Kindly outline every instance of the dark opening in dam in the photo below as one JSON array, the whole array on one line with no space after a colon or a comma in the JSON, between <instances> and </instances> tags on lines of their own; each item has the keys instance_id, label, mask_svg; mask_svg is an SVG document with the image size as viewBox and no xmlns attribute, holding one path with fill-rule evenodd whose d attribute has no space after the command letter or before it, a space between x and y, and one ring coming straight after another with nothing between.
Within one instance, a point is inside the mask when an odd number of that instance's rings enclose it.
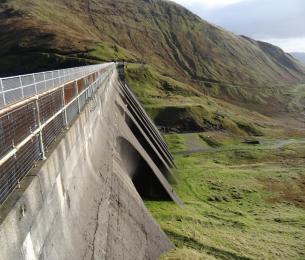
<instances>
[{"instance_id":1,"label":"dark opening in dam","mask_svg":"<svg viewBox=\"0 0 305 260\"><path fill-rule=\"evenodd\" d=\"M133 146L124 138L120 137L118 140L118 146L120 151L119 151L124 168L127 172L131 179L135 187L142 199L165 200L171 200L168 194L164 188L147 163Z\"/></svg>"}]
</instances>

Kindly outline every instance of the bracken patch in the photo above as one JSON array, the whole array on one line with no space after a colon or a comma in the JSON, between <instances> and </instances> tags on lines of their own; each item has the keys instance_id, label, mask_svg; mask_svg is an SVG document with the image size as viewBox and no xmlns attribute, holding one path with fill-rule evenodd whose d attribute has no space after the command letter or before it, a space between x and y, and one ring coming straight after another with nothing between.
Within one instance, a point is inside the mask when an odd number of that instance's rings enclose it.
<instances>
[{"instance_id":1,"label":"bracken patch","mask_svg":"<svg viewBox=\"0 0 305 260\"><path fill-rule=\"evenodd\" d=\"M278 203L289 202L293 204L297 207L304 208L305 210L305 178L304 174L290 180L286 180L282 181L269 178L259 178L259 181L263 184L265 189L270 195L266 200L267 202L272 203Z\"/></svg>"}]
</instances>

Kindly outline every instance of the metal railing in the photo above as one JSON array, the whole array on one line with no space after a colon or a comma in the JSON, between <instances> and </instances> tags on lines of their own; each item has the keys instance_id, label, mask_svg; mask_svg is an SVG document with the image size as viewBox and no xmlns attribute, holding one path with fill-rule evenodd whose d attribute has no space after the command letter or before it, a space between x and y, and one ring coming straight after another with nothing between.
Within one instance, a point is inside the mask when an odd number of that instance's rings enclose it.
<instances>
[{"instance_id":1,"label":"metal railing","mask_svg":"<svg viewBox=\"0 0 305 260\"><path fill-rule=\"evenodd\" d=\"M0 109L3 107L27 98L31 96L37 95L57 87L60 85L84 76L95 71L104 66L102 63L98 65L93 65L74 68L36 73L4 78L0 78Z\"/></svg>"},{"instance_id":2,"label":"metal railing","mask_svg":"<svg viewBox=\"0 0 305 260\"><path fill-rule=\"evenodd\" d=\"M88 99L92 97L98 88L107 83L115 68L115 63L103 64L65 70L61 76L56 72L43 72L38 75L45 75L48 73L54 76L39 82L26 81L21 80L26 77L32 77L34 80L36 74L25 75L9 78L1 79L1 87L5 86L4 91L0 92L5 102L6 107L0 109L0 204L2 204L32 168L36 165L38 161L46 158L46 154L48 150L62 132L69 127L85 105ZM24 94L10 99L11 104L16 103L8 107L7 98L15 91L19 91ZM17 79L21 79L20 84L17 87L12 85ZM7 88L8 84L8 79L11 79L11 88Z\"/></svg>"}]
</instances>

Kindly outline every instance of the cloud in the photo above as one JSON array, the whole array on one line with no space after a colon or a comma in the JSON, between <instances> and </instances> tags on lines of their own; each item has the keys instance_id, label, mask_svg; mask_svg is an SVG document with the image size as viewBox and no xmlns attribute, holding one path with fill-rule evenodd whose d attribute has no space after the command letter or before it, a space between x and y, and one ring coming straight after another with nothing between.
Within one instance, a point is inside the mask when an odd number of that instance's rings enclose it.
<instances>
[{"instance_id":1,"label":"cloud","mask_svg":"<svg viewBox=\"0 0 305 260\"><path fill-rule=\"evenodd\" d=\"M188 1L184 0L175 0L206 20L222 27L237 34L245 35L258 40L266 40L279 46L286 50L299 50L304 49L305 43L305 0L192 0Z\"/></svg>"},{"instance_id":2,"label":"cloud","mask_svg":"<svg viewBox=\"0 0 305 260\"><path fill-rule=\"evenodd\" d=\"M269 1L261 0L256 0L254 1L246 2L222 8L202 14L205 18L238 34L245 34L249 36L261 39L262 38L292 38L305 36L305 0L267 0Z\"/></svg>"}]
</instances>

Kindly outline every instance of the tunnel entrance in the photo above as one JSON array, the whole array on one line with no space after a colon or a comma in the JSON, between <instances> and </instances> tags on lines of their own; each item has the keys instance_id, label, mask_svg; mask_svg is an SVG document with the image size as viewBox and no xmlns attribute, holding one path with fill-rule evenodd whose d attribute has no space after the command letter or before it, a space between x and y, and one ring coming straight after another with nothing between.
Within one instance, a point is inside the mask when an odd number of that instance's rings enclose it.
<instances>
[{"instance_id":1,"label":"tunnel entrance","mask_svg":"<svg viewBox=\"0 0 305 260\"><path fill-rule=\"evenodd\" d=\"M124 138L120 137L118 140L118 147L122 166L127 173L131 179L135 187L142 199L159 200L171 200L171 199L167 192L157 177L147 163L134 147Z\"/></svg>"}]
</instances>

